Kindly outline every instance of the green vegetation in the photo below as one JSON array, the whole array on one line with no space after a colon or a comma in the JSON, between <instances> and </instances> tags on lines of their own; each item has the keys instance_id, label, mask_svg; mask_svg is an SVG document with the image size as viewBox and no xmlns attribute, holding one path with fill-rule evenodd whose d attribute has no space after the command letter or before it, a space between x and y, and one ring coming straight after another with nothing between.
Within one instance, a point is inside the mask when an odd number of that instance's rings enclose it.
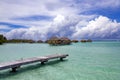
<instances>
[{"instance_id":1,"label":"green vegetation","mask_svg":"<svg viewBox=\"0 0 120 80\"><path fill-rule=\"evenodd\" d=\"M23 39L15 39L7 40L7 38L2 35L0 35L0 44L7 43L35 43L37 42L33 40ZM38 40L37 43L43 43L43 41L42 40Z\"/></svg>"},{"instance_id":2,"label":"green vegetation","mask_svg":"<svg viewBox=\"0 0 120 80\"><path fill-rule=\"evenodd\" d=\"M7 40L7 38L2 35L0 35L0 45L4 43L43 43L47 43L51 45L68 45L72 43L72 42L76 43L80 41L76 40L70 40L69 38L65 37L57 38L59 37L52 37L48 40L47 40L44 42L41 40L36 41L32 40L24 39L15 39ZM88 42L92 42L92 40L91 39L85 40L87 39L83 39L79 42L84 42L82 43Z\"/></svg>"},{"instance_id":3,"label":"green vegetation","mask_svg":"<svg viewBox=\"0 0 120 80\"><path fill-rule=\"evenodd\" d=\"M4 36L0 34L0 44L2 44L6 42L7 40L5 36L4 38Z\"/></svg>"},{"instance_id":4,"label":"green vegetation","mask_svg":"<svg viewBox=\"0 0 120 80\"><path fill-rule=\"evenodd\" d=\"M59 38L57 37L51 37L50 39L46 41L48 44L53 45L67 45L71 44L71 40L66 37Z\"/></svg>"},{"instance_id":5,"label":"green vegetation","mask_svg":"<svg viewBox=\"0 0 120 80\"><path fill-rule=\"evenodd\" d=\"M7 40L7 43L34 43L36 42L32 40L20 39L10 39L12 40Z\"/></svg>"}]
</instances>

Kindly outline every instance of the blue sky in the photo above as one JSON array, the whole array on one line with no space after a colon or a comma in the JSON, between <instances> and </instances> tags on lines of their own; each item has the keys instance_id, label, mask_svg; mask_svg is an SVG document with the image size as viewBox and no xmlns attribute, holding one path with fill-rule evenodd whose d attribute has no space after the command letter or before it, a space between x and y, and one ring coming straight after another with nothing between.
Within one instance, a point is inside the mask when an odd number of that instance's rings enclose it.
<instances>
[{"instance_id":1,"label":"blue sky","mask_svg":"<svg viewBox=\"0 0 120 80\"><path fill-rule=\"evenodd\" d=\"M68 37L72 39L83 39L87 38L94 39L120 39L120 13L120 0L63 0L33 0L0 0L0 34L6 35L5 36L9 39L29 39L38 40L40 39L45 40L51 37L52 36L56 36L60 37L64 36Z\"/></svg>"}]
</instances>

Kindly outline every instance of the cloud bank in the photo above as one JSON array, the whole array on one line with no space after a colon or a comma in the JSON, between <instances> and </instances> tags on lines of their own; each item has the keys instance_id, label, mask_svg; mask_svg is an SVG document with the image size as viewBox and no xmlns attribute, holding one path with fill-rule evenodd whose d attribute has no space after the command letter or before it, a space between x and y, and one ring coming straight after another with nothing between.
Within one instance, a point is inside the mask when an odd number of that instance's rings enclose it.
<instances>
[{"instance_id":1,"label":"cloud bank","mask_svg":"<svg viewBox=\"0 0 120 80\"><path fill-rule=\"evenodd\" d=\"M72 39L81 39L85 38L96 39L120 39L120 35L119 37L120 31L120 22L118 22L114 19L109 18L109 17L94 13L94 11L98 11L102 9L109 10L109 9L114 10L118 10L120 7L120 0L109 0L111 1L105 0L96 1L94 0L83 0L85 1L79 0L63 0L65 1L57 0L51 0L53 1L45 0L34 0L36 1L30 0L1 0L0 3L0 34L4 34L8 39L29 39L38 40L40 39L45 40L51 37L52 36L64 36L68 37Z\"/></svg>"},{"instance_id":2,"label":"cloud bank","mask_svg":"<svg viewBox=\"0 0 120 80\"><path fill-rule=\"evenodd\" d=\"M37 40L41 39L45 40L51 37L52 36L57 36L61 37L62 36L66 36L72 39L82 39L84 38L87 39L85 38L89 39L87 38L94 39L120 39L120 35L119 37L120 31L120 23L119 23L114 20L113 22L112 20L108 18L103 16L99 16L93 20L87 21L85 18L85 20L78 18L73 19L73 16L72 18L70 17L65 17L61 15L57 15L59 16L56 16L52 22L47 25L45 26L47 27L40 27L32 26L34 27L24 28L14 29L9 32L6 33L7 38L12 39L12 38L19 39L33 39Z\"/></svg>"}]
</instances>

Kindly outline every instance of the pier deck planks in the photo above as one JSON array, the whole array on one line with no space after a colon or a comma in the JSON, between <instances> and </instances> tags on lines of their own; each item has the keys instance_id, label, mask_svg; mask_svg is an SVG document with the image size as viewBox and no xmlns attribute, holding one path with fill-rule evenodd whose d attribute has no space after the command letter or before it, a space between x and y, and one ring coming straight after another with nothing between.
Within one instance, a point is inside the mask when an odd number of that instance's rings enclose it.
<instances>
[{"instance_id":1,"label":"pier deck planks","mask_svg":"<svg viewBox=\"0 0 120 80\"><path fill-rule=\"evenodd\" d=\"M0 70L2 70L12 68L14 70L15 70L19 67L23 65L29 64L32 63L39 62L43 63L48 61L49 60L53 59L60 58L61 61L62 59L67 57L69 55L67 54L53 54L51 55L40 57L36 57L24 59L14 61L2 63L0 63Z\"/></svg>"}]
</instances>

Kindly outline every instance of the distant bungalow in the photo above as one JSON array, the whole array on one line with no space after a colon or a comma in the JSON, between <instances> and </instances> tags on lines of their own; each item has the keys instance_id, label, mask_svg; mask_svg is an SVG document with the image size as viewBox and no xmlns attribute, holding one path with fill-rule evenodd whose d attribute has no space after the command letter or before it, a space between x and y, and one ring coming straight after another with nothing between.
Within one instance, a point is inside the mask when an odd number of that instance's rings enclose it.
<instances>
[{"instance_id":1,"label":"distant bungalow","mask_svg":"<svg viewBox=\"0 0 120 80\"><path fill-rule=\"evenodd\" d=\"M72 40L71 42L72 42L76 43L80 41L76 40Z\"/></svg>"},{"instance_id":2,"label":"distant bungalow","mask_svg":"<svg viewBox=\"0 0 120 80\"><path fill-rule=\"evenodd\" d=\"M38 40L37 43L43 43L43 41L42 40Z\"/></svg>"},{"instance_id":3,"label":"distant bungalow","mask_svg":"<svg viewBox=\"0 0 120 80\"><path fill-rule=\"evenodd\" d=\"M87 40L83 39L79 42L92 42L92 40L90 39Z\"/></svg>"},{"instance_id":4,"label":"distant bungalow","mask_svg":"<svg viewBox=\"0 0 120 80\"><path fill-rule=\"evenodd\" d=\"M92 40L90 39L88 39L87 42L92 42Z\"/></svg>"},{"instance_id":5,"label":"distant bungalow","mask_svg":"<svg viewBox=\"0 0 120 80\"><path fill-rule=\"evenodd\" d=\"M56 37L52 37L48 40L46 41L51 45L67 45L71 44L71 40L69 38L65 37L60 38Z\"/></svg>"}]
</instances>

